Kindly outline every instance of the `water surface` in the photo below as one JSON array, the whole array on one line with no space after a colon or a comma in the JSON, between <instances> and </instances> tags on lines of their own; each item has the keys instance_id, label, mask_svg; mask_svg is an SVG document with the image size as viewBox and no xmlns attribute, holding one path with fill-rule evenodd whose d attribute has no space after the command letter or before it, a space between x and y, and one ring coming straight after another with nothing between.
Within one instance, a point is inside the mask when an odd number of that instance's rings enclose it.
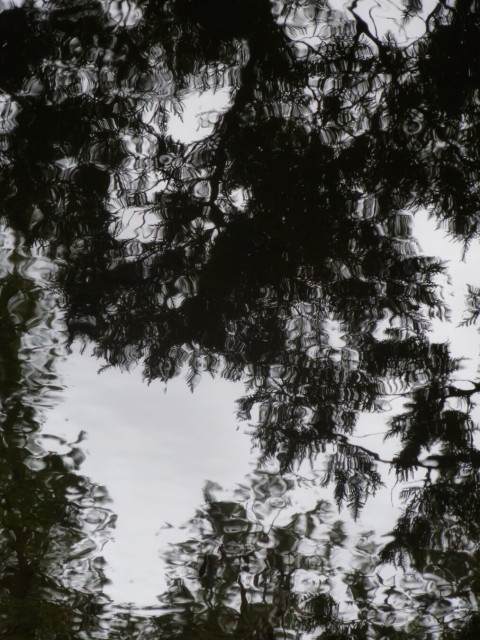
<instances>
[{"instance_id":1,"label":"water surface","mask_svg":"<svg viewBox=\"0 0 480 640\"><path fill-rule=\"evenodd\" d=\"M464 640L478 636L480 500L478 429L479 212L480 20L477 1L376 3L303 0L190 0L102 2L81 0L1 3L0 20L1 410L0 469L0 633L12 639L95 638L419 639Z\"/></svg>"}]
</instances>

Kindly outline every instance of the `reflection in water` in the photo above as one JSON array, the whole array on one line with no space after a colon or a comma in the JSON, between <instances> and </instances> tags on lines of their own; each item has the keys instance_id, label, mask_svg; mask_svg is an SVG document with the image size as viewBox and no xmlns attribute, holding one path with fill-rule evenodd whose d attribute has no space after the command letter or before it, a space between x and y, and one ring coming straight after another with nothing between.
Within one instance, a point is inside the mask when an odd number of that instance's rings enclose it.
<instances>
[{"instance_id":1,"label":"reflection in water","mask_svg":"<svg viewBox=\"0 0 480 640\"><path fill-rule=\"evenodd\" d=\"M191 390L208 374L245 383L238 413L249 422L262 465L276 459L279 472L256 471L246 480L244 494L224 500L207 484L204 506L190 526L194 536L167 555L177 572L160 600L165 612L142 621L126 608L103 631L111 636L193 637L468 638L475 633L478 587L480 456L474 410L479 380L462 380L461 362L431 328L450 317L441 283L448 269L438 255L420 255L413 230L415 216L427 212L467 249L478 243L479 211L480 8L476 0L457 0L451 3L403 0L385 17L367 0L331 4L314 0L186 0L110 2L53 0L44 4L26 0L19 8L4 4L0 16L0 75L2 126L0 134L0 213L15 242L5 258L2 391L5 470L5 532L5 597L12 615L5 628L19 637L42 637L43 603L60 608L67 637L101 611L103 574L90 563L81 576L95 584L87 589L51 559L52 544L68 565L71 545L92 544L78 495L99 493L83 478L65 464L65 457L39 453L37 399L53 384L52 361L59 357L41 334L38 347L28 339L45 322L50 336L64 335L45 318L44 299L60 303L70 344L78 338L108 365L128 370L140 362L147 381L168 381L186 370ZM333 505L347 507L355 520L382 488L388 466L403 489L404 510L387 541L346 536L324 501L286 517L292 473L308 459L323 469L311 486L331 487ZM223 103L198 115L204 136L170 135L185 106L217 91ZM357 426L365 415L385 415L381 433L398 444L390 457L361 443ZM52 264L48 285L25 273L22 261L38 254ZM472 326L478 321L480 294L472 283L462 319ZM37 606L18 620L12 617L33 589ZM338 549L349 548L343 567L333 566ZM61 598L42 585L53 583ZM285 521L268 522L274 512Z\"/></svg>"},{"instance_id":2,"label":"reflection in water","mask_svg":"<svg viewBox=\"0 0 480 640\"><path fill-rule=\"evenodd\" d=\"M165 589L164 562L159 556L159 548L182 539L177 527L190 518L202 498L203 483L210 477L227 486L234 484L249 471L252 457L250 453L251 445L247 434L235 429L234 402L242 388L223 380L205 379L193 395L182 380L174 380L166 387L161 383L144 384L139 369L123 374L111 369L97 375L99 364L89 353L79 354L75 348L73 353L58 366L58 371L67 387L62 394L62 404L48 415L44 430L73 440L82 429L87 432L82 448L87 456L81 470L95 482L107 487L117 519L112 541L104 547L103 554L108 566L105 571L111 583L104 590L114 601L134 603L138 607L155 605L157 594Z\"/></svg>"},{"instance_id":3,"label":"reflection in water","mask_svg":"<svg viewBox=\"0 0 480 640\"><path fill-rule=\"evenodd\" d=\"M77 445L59 441L55 443L64 453L49 453L48 435L40 432L43 412L51 408L59 389L53 366L64 350L60 342L62 332L56 319L55 302L49 294L41 273L48 275L48 264L40 258L33 257L22 245L17 235L3 229L1 250L0 301L2 320L0 341L2 382L0 397L2 408L1 423L0 464L0 626L3 636L13 639L58 637L100 637L98 625L106 600L102 593L105 580L101 550L113 521L106 491L78 474L77 470L83 459L82 451Z\"/></svg>"},{"instance_id":4,"label":"reflection in water","mask_svg":"<svg viewBox=\"0 0 480 640\"><path fill-rule=\"evenodd\" d=\"M438 633L442 628L446 611L453 611L460 621L470 609L469 595L462 588L463 579L476 574L476 566L457 565L454 571L429 563L421 573L408 563L394 573L378 563L380 546L371 531L356 530L354 536L335 507L318 496L319 477L304 478L287 474L280 477L278 471L256 470L232 496L222 496L217 485L209 484L205 489L205 503L188 526L188 538L167 554L171 566L170 589L161 599L167 613L158 617L152 626L161 637L236 637L298 637L299 633L315 633L315 637L346 638L385 637L405 638ZM299 488L305 491L302 508L298 511Z\"/></svg>"}]
</instances>

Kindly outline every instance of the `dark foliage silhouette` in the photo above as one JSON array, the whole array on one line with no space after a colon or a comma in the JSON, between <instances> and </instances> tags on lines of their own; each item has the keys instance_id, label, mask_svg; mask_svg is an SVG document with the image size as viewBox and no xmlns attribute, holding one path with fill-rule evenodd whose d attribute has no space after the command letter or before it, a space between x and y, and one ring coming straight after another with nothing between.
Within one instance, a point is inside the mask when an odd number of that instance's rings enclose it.
<instances>
[{"instance_id":1,"label":"dark foliage silhouette","mask_svg":"<svg viewBox=\"0 0 480 640\"><path fill-rule=\"evenodd\" d=\"M31 2L0 12L0 82L3 118L0 153L0 213L6 225L56 265L51 285L61 300L69 336L93 342L96 354L110 365L127 368L141 362L147 379L168 380L185 371L192 390L203 373L217 374L247 384L239 405L240 416L253 421L253 434L264 460L276 456L284 473L306 458L327 453L324 482L334 482L336 503L349 505L355 517L381 484L380 455L352 441L359 415L382 411L391 397L405 398L405 407L390 420L388 434L399 440L399 450L390 463L402 482L421 469L425 475L422 486L406 494L406 510L382 554L398 562L406 553L422 571L430 553L445 563L456 545L443 537L446 523L461 530L469 553L478 546L477 488L480 454L475 447L476 425L472 416L479 380L466 390L457 384L461 363L451 357L448 346L430 340L429 320L449 316L437 278L446 268L439 260L420 253L411 225L417 212L426 209L467 247L478 239L479 189L479 7L476 1L439 2L425 18L425 33L406 45L391 32L381 37L356 0L343 13L320 1L281 2L198 0L112 4L84 0L54 0L43 5ZM230 96L224 109L204 114L205 136L184 143L172 134L169 121L194 94L209 91ZM404 1L404 23L423 14L422 2ZM466 323L478 317L478 291L471 287Z\"/></svg>"},{"instance_id":2,"label":"dark foliage silhouette","mask_svg":"<svg viewBox=\"0 0 480 640\"><path fill-rule=\"evenodd\" d=\"M0 343L1 382L0 393L1 412L0 475L0 626L2 636L11 640L64 638L81 640L89 632L94 639L100 637L100 622L107 599L101 592L105 581L101 548L108 536L108 529L113 523L113 516L107 506L108 496L104 488L94 485L77 473L84 456L79 445L63 443L66 454L49 452L47 436L41 434L42 413L53 403L59 387L54 371L56 351L60 352L58 338L52 330L55 320L52 306L38 277L39 261L28 253L17 238L4 234L3 238L12 241L3 245L0 279L1 338Z\"/></svg>"}]
</instances>

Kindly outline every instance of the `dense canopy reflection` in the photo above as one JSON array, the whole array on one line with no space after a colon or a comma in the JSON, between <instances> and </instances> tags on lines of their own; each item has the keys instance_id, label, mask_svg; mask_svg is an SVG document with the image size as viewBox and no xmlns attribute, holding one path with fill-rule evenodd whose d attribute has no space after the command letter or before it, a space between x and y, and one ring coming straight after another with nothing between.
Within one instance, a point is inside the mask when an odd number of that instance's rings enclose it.
<instances>
[{"instance_id":1,"label":"dense canopy reflection","mask_svg":"<svg viewBox=\"0 0 480 640\"><path fill-rule=\"evenodd\" d=\"M36 380L35 355L21 356L22 341L35 323L47 323L35 279L19 268L29 249L51 263L48 296L60 302L69 338L94 343L96 356L123 369L140 362L147 380L168 380L186 370L192 390L204 373L245 381L246 392L239 402L240 416L251 421L262 461L278 459L280 475L252 474L250 492L259 484L284 483L299 462L320 455L324 469L316 484L333 484L337 506L348 505L355 518L385 480L378 463L388 462L400 481L422 477L405 492L405 510L387 543L351 542L354 557L341 579L349 587L354 615L346 615L327 586L311 593L297 586L311 562L319 585L332 571L330 546L346 545L340 524L322 515L323 502L270 529L241 502L219 502L207 488L205 506L194 523L195 537L171 553L170 561L187 571L160 600L169 612L149 621L112 621L111 637L128 637L138 626L153 637L238 638L314 637L325 638L470 638L475 632L478 588L480 451L476 447L475 399L480 379L459 385L460 361L431 337L430 322L449 318L439 278L447 269L438 257L423 255L413 234L413 217L425 209L468 248L479 240L480 7L476 1L428 2L406 0L390 8L392 20L373 22L368 0L345 3L311 0L189 0L102 2L82 0L27 1L0 11L0 79L2 120L0 155L0 213L17 246L3 261L17 265L2 278L2 404L5 534L15 530L13 547L5 542L5 599L30 597L29 574L39 591L27 622L5 622L21 637L74 637L77 616L101 609L101 569L88 604L69 600L71 586L62 584L55 599L41 581L57 581L47 545L54 545L57 563L72 542L86 536L74 490L97 499L96 488L54 456L31 470L28 434L40 428L32 406L53 373ZM392 397L404 399L397 412L386 417L385 435L398 439L398 452L389 460L352 440L360 415L383 412ZM229 96L225 106L198 116L205 135L174 135L171 123L198 93ZM45 607L64 601L65 631L37 631L39 615L50 618ZM379 565L399 562L405 585L399 598L382 583ZM479 290L470 286L465 322L478 321ZM423 26L414 38L407 34L412 22ZM409 600L409 609L391 602Z\"/></svg>"}]
</instances>

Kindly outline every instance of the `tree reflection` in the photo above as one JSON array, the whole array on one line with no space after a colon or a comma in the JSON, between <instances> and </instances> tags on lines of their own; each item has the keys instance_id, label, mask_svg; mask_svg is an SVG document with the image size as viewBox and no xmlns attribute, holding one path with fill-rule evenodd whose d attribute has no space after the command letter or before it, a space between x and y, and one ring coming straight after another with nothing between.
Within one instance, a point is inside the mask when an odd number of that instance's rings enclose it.
<instances>
[{"instance_id":1,"label":"tree reflection","mask_svg":"<svg viewBox=\"0 0 480 640\"><path fill-rule=\"evenodd\" d=\"M55 321L54 311L39 278L43 262L28 254L17 240L4 231L0 283L1 332L0 349L1 374L0 401L2 406L0 452L0 624L4 637L12 640L66 638L100 637L99 618L106 600L101 591L105 582L100 551L112 522L112 515L106 506L108 498L104 489L94 485L76 472L84 457L79 446L63 443L66 454L51 453L48 448L47 436L40 433L42 411L52 403L59 388L53 368L60 349L58 338L52 331Z\"/></svg>"},{"instance_id":2,"label":"tree reflection","mask_svg":"<svg viewBox=\"0 0 480 640\"><path fill-rule=\"evenodd\" d=\"M225 496L217 485L207 484L204 504L187 526L185 541L172 547L166 556L170 567L170 590L161 597L166 612L151 622L148 638L289 638L312 637L320 639L375 638L461 638L474 623L475 617L464 627L472 603L478 596L475 580L465 583L465 576L477 576L475 556L465 553L463 565L441 566L431 560L420 572L407 564L393 575L382 565L378 554L380 546L372 531L352 530L352 524L339 519L335 507L320 498L315 477L308 479L285 474L281 479L276 471L256 470L232 496ZM310 508L299 510L294 497L300 486L308 490ZM434 582L435 590L428 588Z\"/></svg>"},{"instance_id":3,"label":"tree reflection","mask_svg":"<svg viewBox=\"0 0 480 640\"><path fill-rule=\"evenodd\" d=\"M325 479L334 483L337 504L347 504L355 515L382 483L378 470L379 454L352 441L360 413L382 411L391 396L405 399L404 409L390 421L388 435L399 438L400 450L390 462L401 481L424 469L426 477L421 487L406 494L406 510L383 554L393 560L410 553L421 571L433 552L442 564L455 544L444 536L446 521L465 535L465 548L478 546L477 490L480 455L475 446L474 397L480 388L476 380L467 391L455 384L461 363L452 358L447 344L436 344L429 338L429 319L448 317L437 277L445 268L437 258L420 255L412 230L412 215L426 208L468 247L478 236L479 7L476 1L439 2L425 18L425 34L407 46L390 34L380 37L355 0L343 14L326 3L303 1L233 1L207 0L109 3L53 0L44 6L32 1L0 13L2 114L0 214L30 244L38 243L59 268L55 282L71 336L95 342L97 355L112 365L126 367L141 361L147 379L168 380L187 368L192 389L203 372L246 381L246 394L239 402L240 415L254 422L254 437L265 459L277 457L284 473L306 458L329 453ZM224 90L231 97L224 113L204 113L205 137L184 144L170 135L168 120L194 93ZM405 2L405 24L424 10L421 2ZM470 290L472 321L477 317L478 291Z\"/></svg>"}]
</instances>

